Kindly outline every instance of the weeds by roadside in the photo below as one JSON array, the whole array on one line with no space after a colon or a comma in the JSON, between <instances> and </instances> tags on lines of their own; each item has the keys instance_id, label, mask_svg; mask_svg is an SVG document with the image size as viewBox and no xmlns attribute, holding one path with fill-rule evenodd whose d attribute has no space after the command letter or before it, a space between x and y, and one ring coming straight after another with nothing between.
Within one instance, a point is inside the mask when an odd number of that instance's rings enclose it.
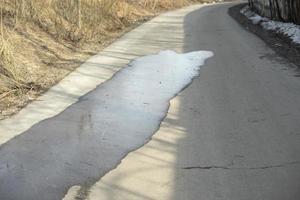
<instances>
[{"instance_id":1,"label":"weeds by roadside","mask_svg":"<svg viewBox=\"0 0 300 200\"><path fill-rule=\"evenodd\" d=\"M17 91L21 90L25 87L28 87L23 83L21 75L23 73L17 69L15 60L14 59L13 47L8 34L4 28L3 21L3 8L1 5L0 12L0 101L11 94Z\"/></svg>"}]
</instances>

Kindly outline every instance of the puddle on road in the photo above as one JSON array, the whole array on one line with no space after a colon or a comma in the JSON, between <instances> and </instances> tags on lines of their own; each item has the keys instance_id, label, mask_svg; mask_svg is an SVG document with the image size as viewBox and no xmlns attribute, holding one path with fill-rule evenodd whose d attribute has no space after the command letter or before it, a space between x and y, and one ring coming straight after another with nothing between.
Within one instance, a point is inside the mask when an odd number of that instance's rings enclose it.
<instances>
[{"instance_id":1,"label":"puddle on road","mask_svg":"<svg viewBox=\"0 0 300 200\"><path fill-rule=\"evenodd\" d=\"M33 200L37 199L50 200L62 199L69 188L74 185L83 185L95 182L108 171L116 166L126 154L146 143L159 127L162 120L166 115L170 100L191 82L193 78L199 74L200 67L208 57L213 56L212 52L205 51L193 52L185 54L177 54L171 51L164 51L157 55L148 56L137 59L119 72L110 80L98 87L93 91L81 98L79 102L71 106L56 117L40 122L29 130L4 145L0 149L0 198L7 200Z\"/></svg>"}]
</instances>

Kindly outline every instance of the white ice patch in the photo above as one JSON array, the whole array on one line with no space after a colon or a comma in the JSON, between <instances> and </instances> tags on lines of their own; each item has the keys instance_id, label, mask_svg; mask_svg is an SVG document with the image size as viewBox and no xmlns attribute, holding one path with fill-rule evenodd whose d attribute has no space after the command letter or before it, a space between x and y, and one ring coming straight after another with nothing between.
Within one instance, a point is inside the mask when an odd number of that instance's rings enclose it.
<instances>
[{"instance_id":1,"label":"white ice patch","mask_svg":"<svg viewBox=\"0 0 300 200\"><path fill-rule=\"evenodd\" d=\"M263 17L259 15L254 12L247 6L245 6L241 11L241 13L251 20L253 24L260 24L264 29L268 30L272 30L285 35L289 37L295 43L300 44L300 26L293 23L287 23L276 21L271 20L265 17Z\"/></svg>"},{"instance_id":2,"label":"white ice patch","mask_svg":"<svg viewBox=\"0 0 300 200\"><path fill-rule=\"evenodd\" d=\"M177 93L188 84L190 83L193 78L199 74L199 70L201 65L203 65L206 59L212 57L214 53L207 51L200 51L183 54L178 54L173 51L163 51L156 55L152 55L144 57L139 58L132 62L129 67L124 69L121 73L126 73L126 79L130 79L135 82L128 87L137 92L134 94L144 94L146 90L148 94L157 94L160 98L164 99L169 98L173 95Z\"/></svg>"},{"instance_id":3,"label":"white ice patch","mask_svg":"<svg viewBox=\"0 0 300 200\"><path fill-rule=\"evenodd\" d=\"M257 14L250 9L249 6L245 6L240 12L247 17L247 18L251 20L253 24L257 24L261 22L262 21L267 20L267 18L265 18Z\"/></svg>"}]
</instances>

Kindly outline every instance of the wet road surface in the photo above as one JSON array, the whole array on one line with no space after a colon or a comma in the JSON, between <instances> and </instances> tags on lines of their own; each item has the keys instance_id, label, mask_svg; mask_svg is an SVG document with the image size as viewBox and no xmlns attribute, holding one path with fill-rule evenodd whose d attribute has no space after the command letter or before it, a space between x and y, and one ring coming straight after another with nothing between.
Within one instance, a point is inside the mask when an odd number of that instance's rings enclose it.
<instances>
[{"instance_id":1,"label":"wet road surface","mask_svg":"<svg viewBox=\"0 0 300 200\"><path fill-rule=\"evenodd\" d=\"M168 109L170 99L190 83L194 77L199 75L199 69L206 59L212 56L212 52L194 52L183 55L179 55L171 51L166 51L156 55L140 58L132 62L118 73L111 79L90 93L82 97L79 102L73 105L56 117L43 121L1 147L0 154L0 195L2 200L15 200L62 199L68 188L74 185L88 185L95 182L109 170L115 167L127 153L146 143L152 135L158 128Z\"/></svg>"}]
</instances>

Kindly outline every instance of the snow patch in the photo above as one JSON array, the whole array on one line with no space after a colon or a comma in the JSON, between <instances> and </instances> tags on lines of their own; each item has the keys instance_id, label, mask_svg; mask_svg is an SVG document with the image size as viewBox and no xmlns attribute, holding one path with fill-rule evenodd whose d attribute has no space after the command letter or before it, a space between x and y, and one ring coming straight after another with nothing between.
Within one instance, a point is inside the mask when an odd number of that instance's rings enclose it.
<instances>
[{"instance_id":1,"label":"snow patch","mask_svg":"<svg viewBox=\"0 0 300 200\"><path fill-rule=\"evenodd\" d=\"M271 20L265 17L263 17L257 14L250 9L249 6L245 6L240 12L245 16L252 21L253 24L260 24L264 29L268 30L272 30L285 35L289 37L294 43L300 44L300 26L293 23L287 23L276 21Z\"/></svg>"},{"instance_id":2,"label":"snow patch","mask_svg":"<svg viewBox=\"0 0 300 200\"><path fill-rule=\"evenodd\" d=\"M208 51L202 51L192 52L184 54L177 54L176 52L168 50L169 51L163 51L156 55L152 55L144 57L139 58L132 62L129 68L125 68L121 73L126 73L126 78L129 79L136 80L136 83L129 87L136 87L132 91L138 91L138 93L143 94L146 89L142 86L147 86L147 94L159 94L157 95L164 99L167 97L167 99L177 93L189 83L190 83L193 78L199 74L199 70L201 65L203 65L206 59L213 56L213 53Z\"/></svg>"}]
</instances>

